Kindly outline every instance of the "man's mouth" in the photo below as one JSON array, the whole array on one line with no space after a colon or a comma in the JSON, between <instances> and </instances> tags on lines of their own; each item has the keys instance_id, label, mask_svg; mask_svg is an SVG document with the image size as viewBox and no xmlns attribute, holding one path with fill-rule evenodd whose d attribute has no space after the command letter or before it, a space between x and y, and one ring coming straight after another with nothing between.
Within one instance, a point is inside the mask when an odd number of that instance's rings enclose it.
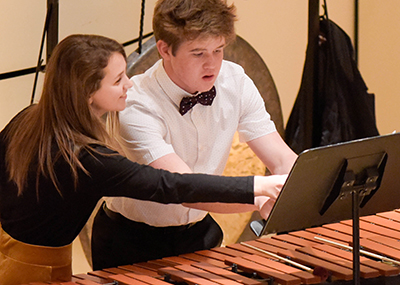
<instances>
[{"instance_id":1,"label":"man's mouth","mask_svg":"<svg viewBox=\"0 0 400 285\"><path fill-rule=\"evenodd\" d=\"M214 78L214 75L206 75L202 77L204 78L202 79L209 80Z\"/></svg>"}]
</instances>

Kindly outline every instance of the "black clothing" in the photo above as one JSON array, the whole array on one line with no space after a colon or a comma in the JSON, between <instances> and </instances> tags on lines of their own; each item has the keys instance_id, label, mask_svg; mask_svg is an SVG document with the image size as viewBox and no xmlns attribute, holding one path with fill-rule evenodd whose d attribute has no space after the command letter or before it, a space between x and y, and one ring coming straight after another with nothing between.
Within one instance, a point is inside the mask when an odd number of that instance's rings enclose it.
<instances>
[{"instance_id":1,"label":"black clothing","mask_svg":"<svg viewBox=\"0 0 400 285\"><path fill-rule=\"evenodd\" d=\"M253 177L239 177L231 178L199 174L176 174L135 163L107 148L99 145L93 145L94 151L82 150L79 156L80 162L91 175L87 175L79 169L79 181L75 190L69 166L62 158L54 166L62 196L57 191L50 179L43 176L40 177L38 192L36 194L36 169L28 178L28 184L22 195L18 196L16 184L10 182L5 163L5 157L7 146L5 139L6 127L0 134L0 221L4 230L16 240L35 245L52 246L61 246L70 244L80 232L101 197L106 196L122 196L165 203L202 202L254 203Z\"/></svg>"},{"instance_id":2,"label":"black clothing","mask_svg":"<svg viewBox=\"0 0 400 285\"><path fill-rule=\"evenodd\" d=\"M367 92L368 88L363 80L355 62L353 48L350 39L346 33L333 22L324 17L320 21L320 41L315 40L309 43L315 48L308 47L306 57L301 86L285 130L285 141L297 154L307 149L362 138L379 135L375 120L374 95ZM312 54L310 50L316 50L318 54Z\"/></svg>"},{"instance_id":3,"label":"black clothing","mask_svg":"<svg viewBox=\"0 0 400 285\"><path fill-rule=\"evenodd\" d=\"M165 227L155 227L142 223L130 220L117 213L104 208L104 203L95 217L94 224L100 223L103 227L93 227L92 240L92 251L93 269L98 270L152 260L158 259L169 256L176 256L186 253L216 247L221 244L223 237L222 231L217 223L208 215L201 221L189 225Z\"/></svg>"}]
</instances>

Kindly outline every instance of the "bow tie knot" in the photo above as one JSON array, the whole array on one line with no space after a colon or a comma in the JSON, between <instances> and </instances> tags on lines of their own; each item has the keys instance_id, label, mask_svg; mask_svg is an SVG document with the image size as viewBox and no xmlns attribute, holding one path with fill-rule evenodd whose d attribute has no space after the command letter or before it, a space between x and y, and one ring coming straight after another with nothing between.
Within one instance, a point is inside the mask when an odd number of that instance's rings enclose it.
<instances>
[{"instance_id":1,"label":"bow tie knot","mask_svg":"<svg viewBox=\"0 0 400 285\"><path fill-rule=\"evenodd\" d=\"M182 116L188 112L192 107L198 103L202 104L203 105L211 105L216 95L216 90L214 86L210 89L211 90L205 92L199 93L195 96L183 97L180 103L180 107L179 111Z\"/></svg>"}]
</instances>

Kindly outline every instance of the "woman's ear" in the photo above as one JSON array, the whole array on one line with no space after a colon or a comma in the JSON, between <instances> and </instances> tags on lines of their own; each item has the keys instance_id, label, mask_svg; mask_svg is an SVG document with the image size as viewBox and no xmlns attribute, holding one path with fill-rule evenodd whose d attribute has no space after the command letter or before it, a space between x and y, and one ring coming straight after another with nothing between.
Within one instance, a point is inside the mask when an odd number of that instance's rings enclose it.
<instances>
[{"instance_id":1,"label":"woman's ear","mask_svg":"<svg viewBox=\"0 0 400 285\"><path fill-rule=\"evenodd\" d=\"M91 105L93 102L93 96L90 96L88 100L88 104Z\"/></svg>"},{"instance_id":2,"label":"woman's ear","mask_svg":"<svg viewBox=\"0 0 400 285\"><path fill-rule=\"evenodd\" d=\"M161 57L165 60L167 60L172 56L171 51L168 45L165 41L162 40L158 40L156 44L158 51Z\"/></svg>"}]
</instances>

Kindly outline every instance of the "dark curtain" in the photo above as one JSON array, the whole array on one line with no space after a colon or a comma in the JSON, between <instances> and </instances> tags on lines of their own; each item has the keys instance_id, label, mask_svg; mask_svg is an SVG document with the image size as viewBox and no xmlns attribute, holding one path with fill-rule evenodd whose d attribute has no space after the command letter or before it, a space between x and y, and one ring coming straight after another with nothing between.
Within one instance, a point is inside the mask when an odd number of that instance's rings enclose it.
<instances>
[{"instance_id":1,"label":"dark curtain","mask_svg":"<svg viewBox=\"0 0 400 285\"><path fill-rule=\"evenodd\" d=\"M320 30L319 39L315 43L316 54L311 54L310 47L307 48L305 64L300 89L286 127L285 134L285 141L298 154L307 149L362 138L379 135L376 125L375 112L374 94L368 93L368 89L357 67L354 57L354 52L350 38L343 30L332 21L323 16L320 20Z\"/></svg>"}]
</instances>

